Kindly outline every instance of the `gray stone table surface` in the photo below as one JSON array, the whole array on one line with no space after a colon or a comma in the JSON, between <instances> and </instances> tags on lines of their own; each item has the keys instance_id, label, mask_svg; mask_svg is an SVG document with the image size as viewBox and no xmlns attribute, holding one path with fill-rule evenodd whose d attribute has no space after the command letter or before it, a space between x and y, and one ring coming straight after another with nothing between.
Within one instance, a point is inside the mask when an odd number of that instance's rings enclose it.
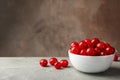
<instances>
[{"instance_id":1,"label":"gray stone table surface","mask_svg":"<svg viewBox=\"0 0 120 80\"><path fill-rule=\"evenodd\" d=\"M111 68L104 72L95 74L89 74L78 71L72 67L71 63L70 63L68 68L64 68L59 70L57 70L52 66L48 65L50 66L44 68L39 66L39 60L43 58L49 59L49 57L1 57L0 60L0 80L120 80L120 61L116 62L113 62L112 66L111 67ZM66 57L57 57L59 60L64 59L69 59Z\"/></svg>"}]
</instances>

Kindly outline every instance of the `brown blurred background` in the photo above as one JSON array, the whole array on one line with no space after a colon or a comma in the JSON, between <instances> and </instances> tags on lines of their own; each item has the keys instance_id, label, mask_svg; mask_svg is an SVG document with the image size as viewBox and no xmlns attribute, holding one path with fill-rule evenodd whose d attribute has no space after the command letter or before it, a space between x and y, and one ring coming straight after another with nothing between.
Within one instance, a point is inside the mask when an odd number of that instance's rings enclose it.
<instances>
[{"instance_id":1,"label":"brown blurred background","mask_svg":"<svg viewBox=\"0 0 120 80\"><path fill-rule=\"evenodd\" d=\"M73 41L79 41L86 38L90 38L97 37L104 41L108 42L116 48L118 52L116 53L120 53L120 4L120 0L0 0L0 56L67 56L67 51L69 47L69 44Z\"/></svg>"}]
</instances>

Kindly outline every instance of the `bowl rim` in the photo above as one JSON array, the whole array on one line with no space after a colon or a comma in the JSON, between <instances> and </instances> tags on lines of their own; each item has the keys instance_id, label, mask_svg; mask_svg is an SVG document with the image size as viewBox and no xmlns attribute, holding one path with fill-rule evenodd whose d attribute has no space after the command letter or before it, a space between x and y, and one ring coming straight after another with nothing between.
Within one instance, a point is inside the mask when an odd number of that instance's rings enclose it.
<instances>
[{"instance_id":1,"label":"bowl rim","mask_svg":"<svg viewBox=\"0 0 120 80\"><path fill-rule=\"evenodd\" d=\"M107 57L115 55L115 53L113 54L102 56L91 56L87 55L89 56L84 55L80 55L76 54L70 52L70 50L68 50L68 54L71 54L76 56L87 57Z\"/></svg>"}]
</instances>

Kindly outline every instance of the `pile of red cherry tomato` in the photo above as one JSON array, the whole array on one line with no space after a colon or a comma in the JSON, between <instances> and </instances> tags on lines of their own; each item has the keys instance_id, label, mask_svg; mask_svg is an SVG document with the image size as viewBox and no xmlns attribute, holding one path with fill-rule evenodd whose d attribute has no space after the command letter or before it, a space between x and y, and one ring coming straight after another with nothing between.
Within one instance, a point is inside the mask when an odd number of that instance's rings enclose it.
<instances>
[{"instance_id":1,"label":"pile of red cherry tomato","mask_svg":"<svg viewBox=\"0 0 120 80\"><path fill-rule=\"evenodd\" d=\"M88 56L101 56L110 55L115 53L115 51L114 47L113 47L108 43L103 42L101 41L97 38L92 38L94 39L86 39L79 42L77 42L75 41L70 44L70 52L74 54ZM68 61L65 59L58 61L58 59L54 57L50 58L48 62L47 59L42 59L40 60L40 64L42 67L46 67L48 64L49 61L49 64L53 66L57 69L61 69L61 68L69 66L68 65ZM118 55L115 54L114 59L114 61L117 61L118 59Z\"/></svg>"},{"instance_id":2,"label":"pile of red cherry tomato","mask_svg":"<svg viewBox=\"0 0 120 80\"><path fill-rule=\"evenodd\" d=\"M70 44L70 52L74 54L88 56L103 56L107 55L114 54L115 50L114 47L113 47L108 43L103 42L101 41L97 38L92 38L94 39L86 39L79 42L77 42L75 41ZM118 59L118 57L115 53L114 60L115 61L119 60Z\"/></svg>"},{"instance_id":3,"label":"pile of red cherry tomato","mask_svg":"<svg viewBox=\"0 0 120 80\"><path fill-rule=\"evenodd\" d=\"M60 63L57 58L53 57L49 59L49 61L47 61L47 59L42 59L40 60L40 64L42 67L46 67L48 64L48 62L51 63L49 64L53 66L57 69L60 69L64 67L67 67L68 65L68 61L65 59L60 60Z\"/></svg>"}]
</instances>

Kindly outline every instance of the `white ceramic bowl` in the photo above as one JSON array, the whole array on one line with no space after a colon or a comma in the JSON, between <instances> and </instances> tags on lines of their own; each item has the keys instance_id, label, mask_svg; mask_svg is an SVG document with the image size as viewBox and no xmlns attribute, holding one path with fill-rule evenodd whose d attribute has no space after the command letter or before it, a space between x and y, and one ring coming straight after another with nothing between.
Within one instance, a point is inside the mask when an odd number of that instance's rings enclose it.
<instances>
[{"instance_id":1,"label":"white ceramic bowl","mask_svg":"<svg viewBox=\"0 0 120 80\"><path fill-rule=\"evenodd\" d=\"M114 54L103 56L88 56L78 55L74 54L69 51L68 52L69 58L73 66L74 67L78 70L83 72L90 73L95 73L102 72L108 69L111 65L113 61L114 55Z\"/></svg>"}]
</instances>

